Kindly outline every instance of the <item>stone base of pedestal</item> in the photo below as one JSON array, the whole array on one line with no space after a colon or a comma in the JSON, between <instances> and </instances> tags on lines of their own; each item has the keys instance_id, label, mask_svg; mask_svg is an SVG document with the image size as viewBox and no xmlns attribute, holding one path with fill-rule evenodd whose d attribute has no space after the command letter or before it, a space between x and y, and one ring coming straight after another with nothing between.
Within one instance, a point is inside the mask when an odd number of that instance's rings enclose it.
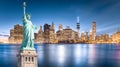
<instances>
[{"instance_id":1,"label":"stone base of pedestal","mask_svg":"<svg viewBox=\"0 0 120 67\"><path fill-rule=\"evenodd\" d=\"M21 50L17 56L18 58L18 67L38 67L37 60L37 55L35 50Z\"/></svg>"}]
</instances>

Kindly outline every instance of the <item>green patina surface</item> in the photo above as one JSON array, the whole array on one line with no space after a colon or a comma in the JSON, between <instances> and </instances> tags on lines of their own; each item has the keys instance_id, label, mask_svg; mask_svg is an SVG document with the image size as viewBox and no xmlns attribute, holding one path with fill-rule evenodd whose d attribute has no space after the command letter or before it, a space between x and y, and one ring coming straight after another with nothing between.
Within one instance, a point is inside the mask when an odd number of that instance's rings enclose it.
<instances>
[{"instance_id":1,"label":"green patina surface","mask_svg":"<svg viewBox=\"0 0 120 67\"><path fill-rule=\"evenodd\" d=\"M25 13L25 7L24 5L24 10L23 23L23 37L24 35L22 43L21 50L34 50L35 49L34 46L34 32L37 27L33 25L30 19L30 15Z\"/></svg>"}]
</instances>

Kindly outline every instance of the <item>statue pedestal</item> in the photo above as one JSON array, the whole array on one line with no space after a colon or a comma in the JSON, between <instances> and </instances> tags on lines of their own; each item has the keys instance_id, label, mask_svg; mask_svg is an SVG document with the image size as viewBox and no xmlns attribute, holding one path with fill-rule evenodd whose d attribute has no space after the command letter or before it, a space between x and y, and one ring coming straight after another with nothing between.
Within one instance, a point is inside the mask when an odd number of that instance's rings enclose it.
<instances>
[{"instance_id":1,"label":"statue pedestal","mask_svg":"<svg viewBox=\"0 0 120 67\"><path fill-rule=\"evenodd\" d=\"M19 54L17 55L18 59L18 67L38 67L37 60L37 55L35 50L20 50Z\"/></svg>"}]
</instances>

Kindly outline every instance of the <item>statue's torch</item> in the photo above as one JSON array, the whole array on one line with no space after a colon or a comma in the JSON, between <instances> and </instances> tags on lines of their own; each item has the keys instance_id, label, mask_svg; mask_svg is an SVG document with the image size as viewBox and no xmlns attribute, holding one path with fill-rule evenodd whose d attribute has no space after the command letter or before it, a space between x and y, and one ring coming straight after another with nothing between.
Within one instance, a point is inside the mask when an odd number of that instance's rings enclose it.
<instances>
[{"instance_id":1,"label":"statue's torch","mask_svg":"<svg viewBox=\"0 0 120 67\"><path fill-rule=\"evenodd\" d=\"M26 14L26 2L23 2L23 3L24 15Z\"/></svg>"}]
</instances>

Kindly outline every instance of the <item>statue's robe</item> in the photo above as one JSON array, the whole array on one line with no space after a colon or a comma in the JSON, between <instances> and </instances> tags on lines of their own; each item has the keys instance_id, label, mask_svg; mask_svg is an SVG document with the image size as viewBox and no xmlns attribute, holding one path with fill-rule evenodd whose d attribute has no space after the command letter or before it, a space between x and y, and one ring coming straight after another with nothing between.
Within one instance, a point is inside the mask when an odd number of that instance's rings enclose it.
<instances>
[{"instance_id":1,"label":"statue's robe","mask_svg":"<svg viewBox=\"0 0 120 67\"><path fill-rule=\"evenodd\" d=\"M32 23L31 21L26 18L25 17L24 15L23 22L23 38L22 45L21 49L34 49L34 33L35 27Z\"/></svg>"}]
</instances>

